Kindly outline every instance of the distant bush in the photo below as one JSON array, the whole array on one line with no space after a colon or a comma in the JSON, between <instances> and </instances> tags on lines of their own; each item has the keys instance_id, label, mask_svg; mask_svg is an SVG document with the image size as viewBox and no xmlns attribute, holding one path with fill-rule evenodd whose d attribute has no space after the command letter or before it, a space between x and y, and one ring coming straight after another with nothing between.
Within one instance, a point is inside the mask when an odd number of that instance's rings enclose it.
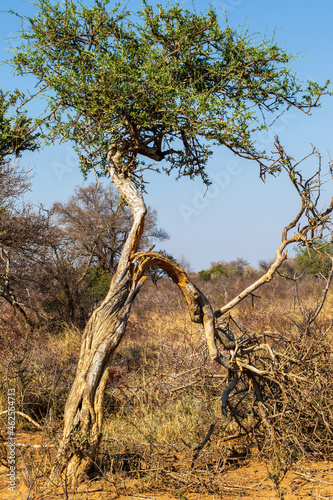
<instances>
[{"instance_id":1,"label":"distant bush","mask_svg":"<svg viewBox=\"0 0 333 500\"><path fill-rule=\"evenodd\" d=\"M223 264L219 263L207 270L203 270L198 273L199 275L199 279L202 281L210 281L217 278L221 276L225 276L228 274L228 270L226 266Z\"/></svg>"},{"instance_id":2,"label":"distant bush","mask_svg":"<svg viewBox=\"0 0 333 500\"><path fill-rule=\"evenodd\" d=\"M296 268L298 271L305 272L307 276L317 276L322 275L327 277L330 271L332 266L332 262L331 257L333 257L333 244L329 243L322 239L316 241L315 245L315 249L303 247L296 250L295 263L296 261Z\"/></svg>"},{"instance_id":3,"label":"distant bush","mask_svg":"<svg viewBox=\"0 0 333 500\"><path fill-rule=\"evenodd\" d=\"M222 276L239 276L243 275L245 269L249 267L249 263L245 259L241 258L236 258L238 259L228 262L223 261L215 262L211 262L211 268L207 270L203 270L198 273L200 281L213 281L217 279Z\"/></svg>"}]
</instances>

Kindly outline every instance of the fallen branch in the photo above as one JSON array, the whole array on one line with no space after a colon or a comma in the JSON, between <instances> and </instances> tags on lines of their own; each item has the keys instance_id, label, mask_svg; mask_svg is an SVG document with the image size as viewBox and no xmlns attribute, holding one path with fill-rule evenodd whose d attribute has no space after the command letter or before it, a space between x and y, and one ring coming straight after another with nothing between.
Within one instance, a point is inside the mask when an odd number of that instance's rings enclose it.
<instances>
[{"instance_id":1,"label":"fallen branch","mask_svg":"<svg viewBox=\"0 0 333 500\"><path fill-rule=\"evenodd\" d=\"M327 481L311 477L306 474L300 472L294 471L292 471L293 474L298 475L311 482L317 482L325 484L333 485L333 482L329 481Z\"/></svg>"},{"instance_id":2,"label":"fallen branch","mask_svg":"<svg viewBox=\"0 0 333 500\"><path fill-rule=\"evenodd\" d=\"M31 423L36 427L41 430L45 430L43 429L45 428L36 422L29 416L24 413L19 411L15 411L15 414L19 415L23 417ZM0 412L0 416L4 414L8 413L8 410L7 410Z\"/></svg>"}]
</instances>

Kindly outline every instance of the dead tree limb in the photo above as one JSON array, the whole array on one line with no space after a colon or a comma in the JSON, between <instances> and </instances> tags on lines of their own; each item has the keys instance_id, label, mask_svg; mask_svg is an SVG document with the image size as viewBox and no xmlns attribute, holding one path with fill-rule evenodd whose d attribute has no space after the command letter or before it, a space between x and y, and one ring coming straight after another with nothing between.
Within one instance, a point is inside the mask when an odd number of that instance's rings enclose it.
<instances>
[{"instance_id":1,"label":"dead tree limb","mask_svg":"<svg viewBox=\"0 0 333 500\"><path fill-rule=\"evenodd\" d=\"M284 170L288 175L300 198L301 206L293 220L283 229L281 243L277 250L275 259L265 274L226 305L213 313L212 309L207 299L202 293L189 279L185 271L171 262L164 256L151 252L139 252L132 255L132 259L138 278L142 279L151 264L162 268L180 288L188 304L192 320L203 325L206 337L209 353L212 360L220 364L228 370L230 382L222 394L222 414L227 417L227 406L230 395L236 388L239 381L244 377L248 379L256 400L261 422L266 429L271 439L275 439L274 428L269 421L268 414L261 391L259 381L266 385L272 384L279 388L283 380L305 382L305 378L299 374L290 372L284 368L286 361L284 356L279 356L269 344L259 336L255 338L249 337L240 343L233 337L228 336L225 330L217 325L217 319L226 314L233 307L262 285L272 280L277 270L287 257L287 247L298 242L310 248L325 234L332 234L331 219L333 208L333 196L327 209L318 208L322 183L321 172L321 157L315 149L300 162L294 162L285 152L278 140L275 141L277 158L274 169ZM318 170L308 179L303 178L299 166L301 162L314 156L318 161ZM322 309L332 277L333 271L333 266L322 299L312 316L313 322ZM261 351L267 351L269 362L265 362L256 366L256 360ZM226 354L219 351L217 341L221 345ZM288 361L293 362L291 356Z\"/></svg>"},{"instance_id":2,"label":"dead tree limb","mask_svg":"<svg viewBox=\"0 0 333 500\"><path fill-rule=\"evenodd\" d=\"M213 434L215 427L216 424L211 424L209 428L208 432L204 439L199 446L195 448L194 453L195 451L192 461L191 466L191 470L193 469L195 462L197 459L200 453L206 444L210 439L212 434Z\"/></svg>"},{"instance_id":3,"label":"dead tree limb","mask_svg":"<svg viewBox=\"0 0 333 500\"><path fill-rule=\"evenodd\" d=\"M33 420L30 416L20 411L16 410L15 413L16 414L24 418L34 425L37 428L41 430L42 430L45 428ZM8 413L8 410L7 410L0 412L0 415L3 415Z\"/></svg>"},{"instance_id":4,"label":"dead tree limb","mask_svg":"<svg viewBox=\"0 0 333 500\"><path fill-rule=\"evenodd\" d=\"M281 243L276 252L276 257L265 274L244 290L236 297L214 313L217 319L229 311L246 297L264 284L272 280L277 270L287 257L287 247L296 243L300 243L308 247L313 247L315 242L323 236L325 230L331 232L331 223L330 219L333 209L333 196L327 210L319 210L318 205L322 183L321 174L321 157L314 147L311 153L296 163L292 163L292 159L285 152L277 137L275 141L276 153L278 156L274 168L286 171L299 196L301 203L301 208L293 220L283 229ZM299 168L300 163L313 156L318 159L318 170L308 179L304 179ZM305 219L304 224L302 227L300 222ZM291 230L295 232L290 236Z\"/></svg>"},{"instance_id":5,"label":"dead tree limb","mask_svg":"<svg viewBox=\"0 0 333 500\"><path fill-rule=\"evenodd\" d=\"M301 199L301 208L292 222L283 229L281 242L274 261L267 273L228 304L214 313L207 298L190 279L186 272L165 256L151 251L137 251L147 211L141 194L133 183L124 165L123 146L121 142L111 144L108 158L110 175L120 194L130 207L133 215L133 225L122 251L117 270L112 279L108 294L90 318L84 331L79 362L75 380L66 403L64 430L56 462L50 478L56 481L65 473L75 482L79 476L86 473L95 459L102 433L103 409L103 400L113 354L124 334L132 304L151 266L156 266L165 271L181 290L187 302L192 321L203 326L210 359L228 370L231 379L237 381L229 386L223 397L223 409L225 415L229 396L239 380L252 381L252 387L263 426L273 435L257 380L279 387L280 380L295 378L298 374L288 374L282 366L275 366L275 357L269 349L264 349L270 354L268 362L258 362L253 350L246 350L255 345L263 345L262 338L246 338L240 342L219 327L216 320L260 286L272 279L276 271L287 256L285 249L289 244L299 242L310 247L329 226L331 213L333 209L333 198L328 209L322 211L316 208L319 200L317 190L321 188L320 170L309 180L304 180L291 159L286 157L278 142L277 147L281 169L286 170ZM222 345L221 351L218 343Z\"/></svg>"}]
</instances>

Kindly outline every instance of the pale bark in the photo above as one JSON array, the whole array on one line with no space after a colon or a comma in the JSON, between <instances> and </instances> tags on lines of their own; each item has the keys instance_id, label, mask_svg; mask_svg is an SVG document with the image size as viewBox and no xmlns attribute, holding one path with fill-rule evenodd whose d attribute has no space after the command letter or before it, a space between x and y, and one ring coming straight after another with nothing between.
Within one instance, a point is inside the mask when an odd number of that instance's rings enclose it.
<instances>
[{"instance_id":1,"label":"pale bark","mask_svg":"<svg viewBox=\"0 0 333 500\"><path fill-rule=\"evenodd\" d=\"M4 262L5 266L4 274L2 278L3 279L3 283L0 282L0 297L4 298L15 310L21 314L26 324L32 327L34 323L28 316L25 309L24 305L22 303L18 302L15 295L11 289L9 280L10 274L10 259L9 254L0 243L0 259Z\"/></svg>"},{"instance_id":2,"label":"pale bark","mask_svg":"<svg viewBox=\"0 0 333 500\"><path fill-rule=\"evenodd\" d=\"M107 369L111 362L112 356L124 333L131 306L136 295L141 285L144 281L144 275L149 266L156 265L165 270L181 290L188 304L191 315L192 321L203 325L209 353L212 361L217 362L226 368L231 368L228 358L220 353L216 344L216 333L214 313L207 299L188 278L185 271L159 253L147 252L131 253L137 245L128 245L127 249L128 261L123 260L122 265L111 285L108 295L98 309L94 312L85 329L76 377L66 404L64 432L58 455L57 464L54 468L51 477L54 481L65 473L68 477L68 482L73 483L82 475L87 473L95 459L102 433L103 399L108 377ZM137 232L133 231L135 240ZM135 266L134 263L139 260L139 264Z\"/></svg>"},{"instance_id":3,"label":"pale bark","mask_svg":"<svg viewBox=\"0 0 333 500\"><path fill-rule=\"evenodd\" d=\"M101 437L103 416L103 400L108 377L108 368L112 360L112 356L124 334L132 303L145 278L145 273L150 266L156 265L165 270L181 290L188 304L192 320L203 325L209 352L211 359L230 369L228 358L222 355L217 348L214 313L207 299L188 278L186 272L162 255L151 252L136 252L141 237L146 209L142 198L128 178L119 172L118 163L122 157L117 153L110 158L110 174L119 191L129 204L134 216L132 228L123 250L116 274L113 278L108 294L102 303L94 312L88 322L84 331L79 361L75 380L70 392L65 408L64 429L56 464L51 474L51 480L56 481L62 476L67 475L67 483L74 483L83 475L87 473L95 460Z\"/></svg>"},{"instance_id":4,"label":"pale bark","mask_svg":"<svg viewBox=\"0 0 333 500\"><path fill-rule=\"evenodd\" d=\"M146 208L142 197L128 177L122 171L122 155L114 146L109 153L109 167L110 175L117 188L132 210L133 216L133 224L122 253L116 273L113 278L107 295L101 304L93 313L85 327L75 381L72 387L66 403L64 419L64 429L56 462L51 474L51 480L56 481L66 473L70 483L74 483L80 476L88 472L95 459L101 437L103 416L103 400L108 377L108 369L114 352L122 338L134 299L142 283L133 272L134 268L130 257L136 251L143 231Z\"/></svg>"},{"instance_id":5,"label":"pale bark","mask_svg":"<svg viewBox=\"0 0 333 500\"><path fill-rule=\"evenodd\" d=\"M275 260L271 265L266 273L244 290L237 296L225 305L215 312L215 317L218 318L228 312L246 297L261 286L266 283L272 280L274 276L276 271L287 257L287 253L283 251L288 244L295 239L291 239L286 241L283 241L277 251Z\"/></svg>"},{"instance_id":6,"label":"pale bark","mask_svg":"<svg viewBox=\"0 0 333 500\"><path fill-rule=\"evenodd\" d=\"M33 420L30 416L20 411L16 410L15 409L15 414L20 416L24 418L34 425L34 426L40 430L44 430L44 427L39 424ZM0 415L3 415L8 413L8 410L7 410L0 412Z\"/></svg>"}]
</instances>

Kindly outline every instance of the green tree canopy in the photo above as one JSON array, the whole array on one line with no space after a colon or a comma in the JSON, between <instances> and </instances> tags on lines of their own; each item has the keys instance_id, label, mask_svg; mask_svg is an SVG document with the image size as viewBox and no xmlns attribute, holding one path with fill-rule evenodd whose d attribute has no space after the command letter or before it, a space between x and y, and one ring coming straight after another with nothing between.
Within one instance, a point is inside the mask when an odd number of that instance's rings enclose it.
<instances>
[{"instance_id":1,"label":"green tree canopy","mask_svg":"<svg viewBox=\"0 0 333 500\"><path fill-rule=\"evenodd\" d=\"M85 173L94 166L101 173L106 171L106 154L114 143L124 156L124 170L142 184L142 160L165 161L162 168L169 173L174 169L178 176L200 177L208 183L205 167L214 145L223 145L242 157L257 160L263 170L266 153L256 149L253 132L266 128L266 118L293 106L307 112L316 105L320 94L327 89L311 81L303 85L291 71L288 64L293 58L271 39L259 43L244 28L238 31L226 25L222 30L215 10L211 9L202 16L183 9L178 5L168 8L160 7L156 11L144 1L142 10L135 15L119 8L108 9L108 0L95 0L93 7L87 8L79 1L68 0L52 5L50 0L37 0L38 12L35 17L25 19L25 27L22 32L23 45L14 51L13 64L19 75L34 74L38 82L36 95L47 96L48 107L38 123L44 126L44 135L49 139L73 140L81 159L81 167Z\"/></svg>"},{"instance_id":2,"label":"green tree canopy","mask_svg":"<svg viewBox=\"0 0 333 500\"><path fill-rule=\"evenodd\" d=\"M206 270L202 270L198 273L200 281L207 281L216 280L222 276L242 276L246 268L249 268L249 262L242 258L236 258L238 259L229 262L223 261L215 262L211 262L211 267Z\"/></svg>"}]
</instances>

